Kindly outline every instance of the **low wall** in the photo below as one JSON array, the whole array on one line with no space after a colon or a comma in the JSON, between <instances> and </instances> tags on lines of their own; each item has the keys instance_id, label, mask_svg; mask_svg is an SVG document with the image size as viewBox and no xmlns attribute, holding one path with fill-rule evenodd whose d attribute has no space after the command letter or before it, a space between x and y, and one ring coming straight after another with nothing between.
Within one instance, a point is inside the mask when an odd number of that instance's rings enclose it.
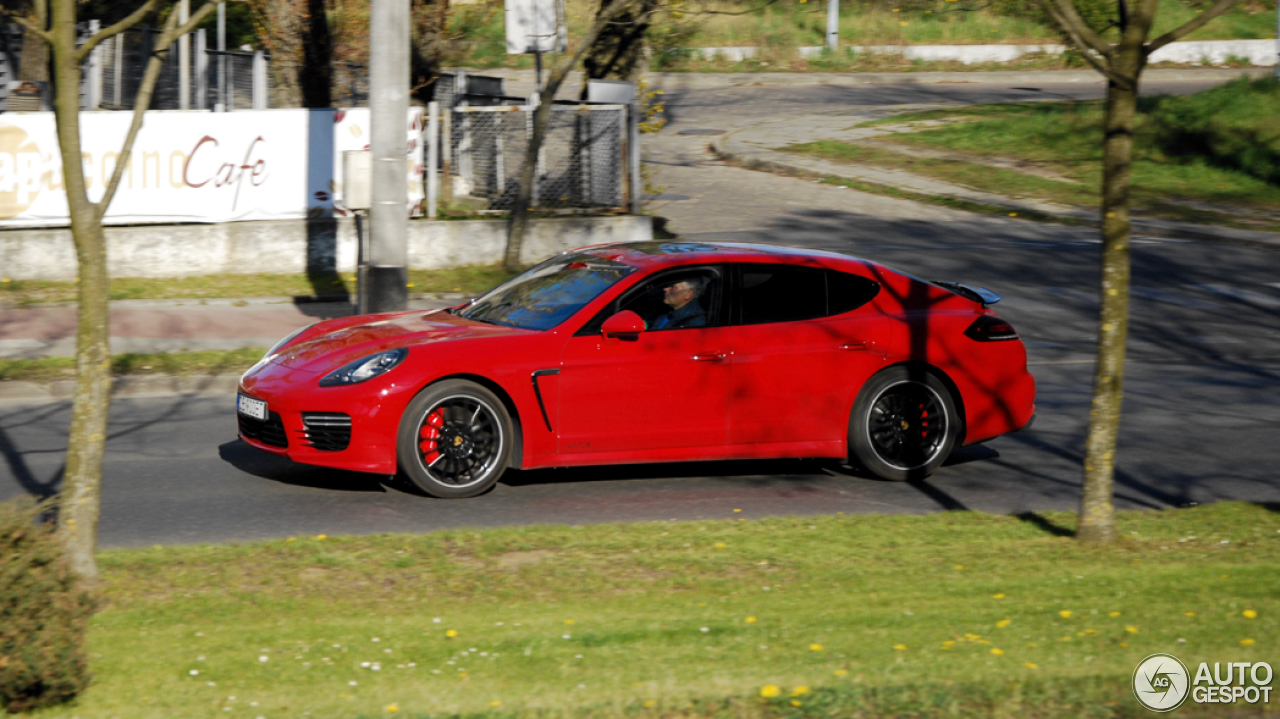
<instances>
[{"instance_id":1,"label":"low wall","mask_svg":"<svg viewBox=\"0 0 1280 719\"><path fill-rule=\"evenodd\" d=\"M943 61L958 61L966 64L1013 61L1024 55L1036 53L1058 55L1065 51L1065 45L1030 45L989 44L985 45L901 45L879 46L842 46L841 50L864 54L899 55L908 60ZM1198 64L1207 61L1211 64L1224 64L1229 57L1245 59L1255 66L1273 66L1277 64L1277 42L1273 39L1254 40L1176 41L1154 52L1149 62L1167 62ZM759 49L753 46L694 48L690 50L707 58L719 57L729 61L740 61L754 57ZM805 58L820 56L826 48L819 46L804 46L797 48L798 55Z\"/></svg>"},{"instance_id":2,"label":"low wall","mask_svg":"<svg viewBox=\"0 0 1280 719\"><path fill-rule=\"evenodd\" d=\"M341 219L240 222L205 225L106 227L109 273L116 277L173 277L212 274L297 273L309 271L353 271L357 261L357 235L354 219ZM445 221L410 220L408 227L408 261L411 269L433 269L472 264L500 263L506 247L506 219ZM619 216L543 218L531 220L522 252L522 261L530 263L585 244L652 240L652 219L645 216ZM0 231L0 276L7 279L72 280L76 275L76 261L69 228L53 229L20 229Z\"/></svg>"}]
</instances>

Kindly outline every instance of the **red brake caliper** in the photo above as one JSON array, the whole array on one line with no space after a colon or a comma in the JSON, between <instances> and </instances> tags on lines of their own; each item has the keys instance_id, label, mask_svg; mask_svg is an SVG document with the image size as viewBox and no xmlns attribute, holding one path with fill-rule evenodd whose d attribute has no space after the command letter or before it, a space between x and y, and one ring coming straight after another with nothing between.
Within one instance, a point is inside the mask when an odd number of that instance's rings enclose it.
<instances>
[{"instance_id":1,"label":"red brake caliper","mask_svg":"<svg viewBox=\"0 0 1280 719\"><path fill-rule=\"evenodd\" d=\"M927 438L928 420L928 412L924 409L924 405L921 405L922 429L921 434L923 438Z\"/></svg>"},{"instance_id":2,"label":"red brake caliper","mask_svg":"<svg viewBox=\"0 0 1280 719\"><path fill-rule=\"evenodd\" d=\"M442 409L438 408L427 416L420 431L421 442L419 446L423 457L424 464L429 467L435 463L441 456L437 449L437 441L440 436L439 428L443 426L444 422Z\"/></svg>"}]
</instances>

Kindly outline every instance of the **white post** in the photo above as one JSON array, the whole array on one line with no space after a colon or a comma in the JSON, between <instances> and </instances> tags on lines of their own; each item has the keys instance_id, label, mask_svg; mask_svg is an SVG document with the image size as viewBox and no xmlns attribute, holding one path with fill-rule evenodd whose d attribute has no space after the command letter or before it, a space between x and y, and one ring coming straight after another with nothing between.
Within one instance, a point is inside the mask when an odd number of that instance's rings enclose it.
<instances>
[{"instance_id":1,"label":"white post","mask_svg":"<svg viewBox=\"0 0 1280 719\"><path fill-rule=\"evenodd\" d=\"M265 52L259 49L254 52L252 63L252 106L254 110L261 110L268 108Z\"/></svg>"},{"instance_id":2,"label":"white post","mask_svg":"<svg viewBox=\"0 0 1280 719\"><path fill-rule=\"evenodd\" d=\"M440 102L432 101L428 105L427 146L427 215L429 219L436 219L438 214L439 172L440 128Z\"/></svg>"},{"instance_id":3,"label":"white post","mask_svg":"<svg viewBox=\"0 0 1280 719\"><path fill-rule=\"evenodd\" d=\"M196 82L195 86L196 100L194 107L198 110L208 110L208 66L207 39L205 29L201 28L196 31L195 70Z\"/></svg>"},{"instance_id":4,"label":"white post","mask_svg":"<svg viewBox=\"0 0 1280 719\"><path fill-rule=\"evenodd\" d=\"M224 112L231 109L227 95L227 59L225 55L226 47L225 8L226 2L217 4L217 49L220 54L217 57L217 100L215 106L215 112Z\"/></svg>"},{"instance_id":5,"label":"white post","mask_svg":"<svg viewBox=\"0 0 1280 719\"><path fill-rule=\"evenodd\" d=\"M123 94L122 93L124 55L123 51L124 41L126 34L122 32L113 38L113 47L115 55L114 60L114 82L113 103L117 110L121 107Z\"/></svg>"},{"instance_id":6,"label":"white post","mask_svg":"<svg viewBox=\"0 0 1280 719\"><path fill-rule=\"evenodd\" d=\"M85 110L98 110L102 102L102 56L103 48L100 43L90 54L88 61L89 65L86 77ZM100 29L100 22L96 20L89 20L89 37L95 36Z\"/></svg>"},{"instance_id":7,"label":"white post","mask_svg":"<svg viewBox=\"0 0 1280 719\"><path fill-rule=\"evenodd\" d=\"M826 45L833 51L838 50L839 38L838 32L839 20L839 0L828 0L827 32L826 41Z\"/></svg>"},{"instance_id":8,"label":"white post","mask_svg":"<svg viewBox=\"0 0 1280 719\"><path fill-rule=\"evenodd\" d=\"M179 110L190 110L190 75L191 63L189 34L185 33L179 37ZM189 0L180 0L178 7L179 19L179 24L184 25L189 19Z\"/></svg>"}]
</instances>

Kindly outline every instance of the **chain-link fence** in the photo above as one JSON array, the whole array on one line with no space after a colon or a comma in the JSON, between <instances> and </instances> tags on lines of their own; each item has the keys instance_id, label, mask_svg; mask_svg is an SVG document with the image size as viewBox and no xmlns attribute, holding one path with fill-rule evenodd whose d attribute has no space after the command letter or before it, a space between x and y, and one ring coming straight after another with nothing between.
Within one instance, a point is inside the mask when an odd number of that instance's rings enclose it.
<instances>
[{"instance_id":1,"label":"chain-link fence","mask_svg":"<svg viewBox=\"0 0 1280 719\"><path fill-rule=\"evenodd\" d=\"M369 82L367 65L361 63L347 62L334 62L332 80L332 104L336 107L359 107L368 105L369 89Z\"/></svg>"},{"instance_id":2,"label":"chain-link fence","mask_svg":"<svg viewBox=\"0 0 1280 719\"><path fill-rule=\"evenodd\" d=\"M540 209L589 209L622 208L626 203L625 184L628 180L627 105L557 105L552 108L550 124L537 160L531 205ZM514 207L519 187L519 175L532 131L534 107L526 106L454 108L449 119L449 182L454 198L480 200L489 211L510 211Z\"/></svg>"}]
</instances>

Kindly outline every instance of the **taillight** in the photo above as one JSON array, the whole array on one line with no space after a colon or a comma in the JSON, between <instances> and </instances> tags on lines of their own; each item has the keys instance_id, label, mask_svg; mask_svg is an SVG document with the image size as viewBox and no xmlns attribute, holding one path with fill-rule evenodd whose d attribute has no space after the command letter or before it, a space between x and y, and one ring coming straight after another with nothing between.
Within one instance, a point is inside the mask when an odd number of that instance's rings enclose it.
<instances>
[{"instance_id":1,"label":"taillight","mask_svg":"<svg viewBox=\"0 0 1280 719\"><path fill-rule=\"evenodd\" d=\"M980 317L966 330L964 334L975 341L984 342L1014 340L1020 338L1011 324L995 316L985 315Z\"/></svg>"}]
</instances>

